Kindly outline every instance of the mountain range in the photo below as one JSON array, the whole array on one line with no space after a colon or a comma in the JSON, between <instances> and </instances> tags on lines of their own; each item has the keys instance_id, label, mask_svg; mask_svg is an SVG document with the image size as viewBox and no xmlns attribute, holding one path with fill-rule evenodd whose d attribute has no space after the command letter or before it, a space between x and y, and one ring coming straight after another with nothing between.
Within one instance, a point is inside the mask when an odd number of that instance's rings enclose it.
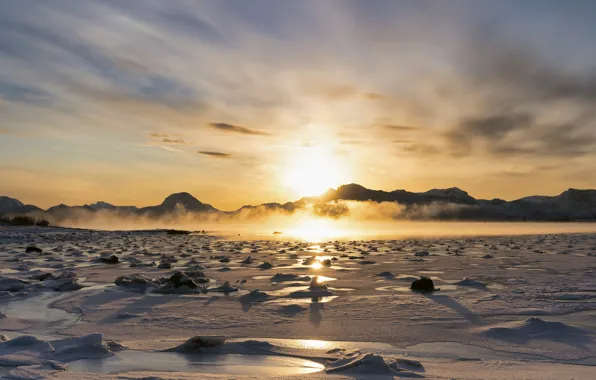
<instances>
[{"instance_id":1,"label":"mountain range","mask_svg":"<svg viewBox=\"0 0 596 380\"><path fill-rule=\"evenodd\" d=\"M129 206L116 206L102 201L82 206L69 206L62 204L44 210L34 205L26 205L16 199L0 195L0 216L15 216L26 215L47 218L57 221L102 212L123 216L141 216L151 218L158 218L175 215L180 212L202 214L209 213L224 216L256 216L273 211L288 213L311 206L317 215L339 217L349 213L349 208L342 201L371 202L378 203L389 202L399 204L401 212L393 217L419 219L504 221L508 220L563 221L586 220L596 220L596 190L569 189L556 196L530 196L511 201L499 199L486 200L474 198L460 188L434 189L424 192L411 192L404 190L385 191L369 189L357 184L340 185L337 189L329 189L324 195L313 197L306 197L294 202L280 203L268 203L255 206L244 206L234 211L221 211L210 205L201 202L190 194L183 192L170 195L159 205L143 207Z\"/></svg>"}]
</instances>

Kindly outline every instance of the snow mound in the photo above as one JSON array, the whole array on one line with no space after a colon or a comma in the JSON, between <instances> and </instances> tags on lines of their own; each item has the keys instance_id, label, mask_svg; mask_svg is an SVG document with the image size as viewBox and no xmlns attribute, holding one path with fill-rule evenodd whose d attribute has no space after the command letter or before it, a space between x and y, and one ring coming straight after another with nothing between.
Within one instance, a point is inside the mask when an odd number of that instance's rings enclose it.
<instances>
[{"instance_id":1,"label":"snow mound","mask_svg":"<svg viewBox=\"0 0 596 380\"><path fill-rule=\"evenodd\" d=\"M486 285L483 283L472 279L468 277L465 277L464 279L458 282L454 283L454 285L460 286L464 286L480 288L486 288Z\"/></svg>"},{"instance_id":2,"label":"snow mound","mask_svg":"<svg viewBox=\"0 0 596 380\"><path fill-rule=\"evenodd\" d=\"M67 362L80 359L92 359L106 357L112 355L114 351L125 349L122 345L112 341L104 341L102 334L95 333L82 336L48 341L39 339L35 336L27 335L22 336L9 340L0 343L0 366L5 367L19 367L51 364L54 369L60 369L63 364L53 361Z\"/></svg>"},{"instance_id":3,"label":"snow mound","mask_svg":"<svg viewBox=\"0 0 596 380\"><path fill-rule=\"evenodd\" d=\"M266 300L270 298L270 297L267 293L263 292L262 293L259 289L255 289L246 294L238 298L242 303L261 302Z\"/></svg>"},{"instance_id":4,"label":"snow mound","mask_svg":"<svg viewBox=\"0 0 596 380\"><path fill-rule=\"evenodd\" d=\"M330 363L325 366L325 373L344 372L376 375L383 374L391 374L395 372L384 359L382 356L371 353L361 353L357 351L355 352L349 353L337 360Z\"/></svg>"},{"instance_id":5,"label":"snow mound","mask_svg":"<svg viewBox=\"0 0 596 380\"><path fill-rule=\"evenodd\" d=\"M532 317L522 321L509 323L487 328L482 330L482 334L489 337L518 344L524 344L529 341L534 340L548 340L575 345L583 345L592 342L587 331L581 328L569 325L564 323L547 321L536 317Z\"/></svg>"},{"instance_id":6,"label":"snow mound","mask_svg":"<svg viewBox=\"0 0 596 380\"><path fill-rule=\"evenodd\" d=\"M15 292L23 290L25 287L25 283L22 281L18 279L10 277L0 277L0 291L4 291Z\"/></svg>"},{"instance_id":7,"label":"snow mound","mask_svg":"<svg viewBox=\"0 0 596 380\"><path fill-rule=\"evenodd\" d=\"M60 356L67 356L71 361L75 358L103 357L112 355L112 352L103 338L103 334L99 333L93 333L83 336L51 341L52 346L55 348L55 355Z\"/></svg>"},{"instance_id":8,"label":"snow mound","mask_svg":"<svg viewBox=\"0 0 596 380\"><path fill-rule=\"evenodd\" d=\"M229 281L225 281L224 284L218 287L210 288L206 289L210 292L219 292L228 293L238 291L238 288L236 288L230 285Z\"/></svg>"},{"instance_id":9,"label":"snow mound","mask_svg":"<svg viewBox=\"0 0 596 380\"><path fill-rule=\"evenodd\" d=\"M0 354L7 355L21 353L26 353L29 355L51 353L55 351L55 350L51 343L47 341L41 340L34 336L30 335L23 335L10 340L4 341L0 343Z\"/></svg>"}]
</instances>

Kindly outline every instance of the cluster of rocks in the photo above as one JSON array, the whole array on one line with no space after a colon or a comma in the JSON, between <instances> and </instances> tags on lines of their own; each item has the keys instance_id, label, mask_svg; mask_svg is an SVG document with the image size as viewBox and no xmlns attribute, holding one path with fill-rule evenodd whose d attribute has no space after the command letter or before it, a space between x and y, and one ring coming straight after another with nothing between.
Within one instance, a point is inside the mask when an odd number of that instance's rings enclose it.
<instances>
[{"instance_id":1,"label":"cluster of rocks","mask_svg":"<svg viewBox=\"0 0 596 380\"><path fill-rule=\"evenodd\" d=\"M36 274L28 278L6 277L0 277L0 291L13 293L18 292L27 291L50 290L63 292L68 291L75 291L85 287L78 282L77 273L70 271L65 271L57 275L50 273L42 273Z\"/></svg>"},{"instance_id":2,"label":"cluster of rocks","mask_svg":"<svg viewBox=\"0 0 596 380\"><path fill-rule=\"evenodd\" d=\"M164 277L155 279L151 279L139 274L124 275L116 278L115 283L116 285L143 291L150 291L155 293L170 294L204 293L211 292L223 292L225 293L237 291L238 289L232 286L226 281L223 285L218 287L208 288L205 284L209 283L209 279L205 277L204 273L198 270L191 270L187 271L177 271L169 277Z\"/></svg>"}]
</instances>

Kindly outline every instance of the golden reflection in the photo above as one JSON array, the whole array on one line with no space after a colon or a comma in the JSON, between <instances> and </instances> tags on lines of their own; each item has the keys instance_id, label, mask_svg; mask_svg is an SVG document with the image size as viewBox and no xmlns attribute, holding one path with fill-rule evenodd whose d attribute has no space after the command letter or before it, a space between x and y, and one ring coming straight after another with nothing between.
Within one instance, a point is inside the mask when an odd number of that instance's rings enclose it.
<instances>
[{"instance_id":1,"label":"golden reflection","mask_svg":"<svg viewBox=\"0 0 596 380\"><path fill-rule=\"evenodd\" d=\"M309 242L318 243L340 237L344 235L344 233L332 220L320 218L316 218L312 217L298 222L297 226L289 231L291 235Z\"/></svg>"},{"instance_id":2,"label":"golden reflection","mask_svg":"<svg viewBox=\"0 0 596 380\"><path fill-rule=\"evenodd\" d=\"M307 349L322 349L329 348L331 347L331 343L326 341L318 340L299 340L298 342L301 347Z\"/></svg>"},{"instance_id":3,"label":"golden reflection","mask_svg":"<svg viewBox=\"0 0 596 380\"><path fill-rule=\"evenodd\" d=\"M323 266L320 261L318 261L314 262L311 266L311 268L317 270L317 269L321 269Z\"/></svg>"}]
</instances>

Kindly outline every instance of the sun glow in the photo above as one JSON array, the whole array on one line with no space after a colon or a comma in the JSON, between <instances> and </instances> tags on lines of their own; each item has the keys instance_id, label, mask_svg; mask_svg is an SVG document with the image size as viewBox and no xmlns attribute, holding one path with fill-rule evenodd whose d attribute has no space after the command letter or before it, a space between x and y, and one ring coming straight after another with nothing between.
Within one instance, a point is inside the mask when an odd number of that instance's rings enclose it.
<instances>
[{"instance_id":1,"label":"sun glow","mask_svg":"<svg viewBox=\"0 0 596 380\"><path fill-rule=\"evenodd\" d=\"M332 220L320 218L313 218L315 217L302 220L297 224L295 228L289 230L289 234L309 242L316 243L341 237L345 232L338 228Z\"/></svg>"},{"instance_id":2,"label":"sun glow","mask_svg":"<svg viewBox=\"0 0 596 380\"><path fill-rule=\"evenodd\" d=\"M319 195L323 193L330 188L337 187L343 183L347 183L347 170L341 161L325 147L315 147L313 148L306 148L301 154L292 156L289 161L284 170L283 179L284 185L292 190L299 197Z\"/></svg>"}]
</instances>

